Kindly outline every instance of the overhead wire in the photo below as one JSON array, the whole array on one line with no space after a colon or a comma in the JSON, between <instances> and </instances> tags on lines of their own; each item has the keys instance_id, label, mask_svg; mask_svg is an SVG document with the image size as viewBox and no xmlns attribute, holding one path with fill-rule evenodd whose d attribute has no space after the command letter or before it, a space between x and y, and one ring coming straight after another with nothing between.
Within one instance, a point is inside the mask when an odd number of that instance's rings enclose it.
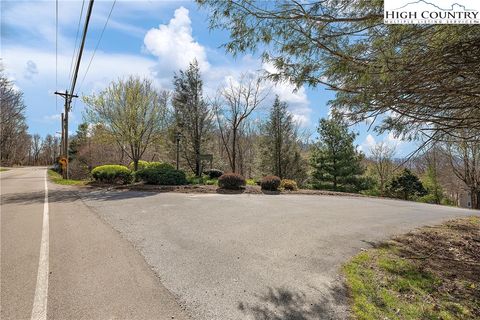
<instances>
[{"instance_id":1,"label":"overhead wire","mask_svg":"<svg viewBox=\"0 0 480 320\"><path fill-rule=\"evenodd\" d=\"M81 88L87 75L98 48L102 39L107 26L114 8L116 3L116 0L114 0L112 4L112 6L110 10L104 25L99 38L92 54L83 77L82 78L78 91L80 91ZM74 107L76 102L75 100Z\"/></svg>"},{"instance_id":2,"label":"overhead wire","mask_svg":"<svg viewBox=\"0 0 480 320\"><path fill-rule=\"evenodd\" d=\"M75 40L74 49L71 61L70 69L68 78L71 83L73 70L73 65L74 59L76 55L77 48L77 44L79 33L81 22L83 16L85 0L83 0L79 19L78 22L76 36Z\"/></svg>"},{"instance_id":3,"label":"overhead wire","mask_svg":"<svg viewBox=\"0 0 480 320\"><path fill-rule=\"evenodd\" d=\"M56 26L55 47L56 56L55 59L55 89L59 88L58 87L58 0L56 0L55 11L56 16L55 20ZM55 95L56 101L55 100L56 107L56 111L58 111L58 95Z\"/></svg>"}]
</instances>

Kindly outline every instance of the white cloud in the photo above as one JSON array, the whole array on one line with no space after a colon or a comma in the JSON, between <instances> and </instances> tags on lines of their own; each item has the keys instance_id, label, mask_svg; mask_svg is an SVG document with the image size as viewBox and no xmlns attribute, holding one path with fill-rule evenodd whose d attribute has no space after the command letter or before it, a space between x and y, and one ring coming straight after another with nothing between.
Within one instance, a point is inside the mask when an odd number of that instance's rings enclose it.
<instances>
[{"instance_id":1,"label":"white cloud","mask_svg":"<svg viewBox=\"0 0 480 320\"><path fill-rule=\"evenodd\" d=\"M160 77L165 76L170 79L174 71L187 68L189 63L196 59L199 64L200 69L203 73L208 70L210 66L207 60L206 51L204 47L194 40L192 34L191 21L189 16L189 12L185 7L180 7L174 11L174 17L170 20L168 24L162 24L157 28L150 29L145 35L144 40L145 50L158 58L158 63L155 69Z\"/></svg>"}]
</instances>

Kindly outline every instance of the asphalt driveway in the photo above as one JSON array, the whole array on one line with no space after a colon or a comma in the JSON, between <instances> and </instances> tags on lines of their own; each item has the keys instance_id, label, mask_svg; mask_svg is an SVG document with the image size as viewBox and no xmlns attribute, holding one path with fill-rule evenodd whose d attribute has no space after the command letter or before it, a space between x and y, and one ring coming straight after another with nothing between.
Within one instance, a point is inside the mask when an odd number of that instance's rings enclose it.
<instances>
[{"instance_id":1,"label":"asphalt driveway","mask_svg":"<svg viewBox=\"0 0 480 320\"><path fill-rule=\"evenodd\" d=\"M171 291L193 319L274 319L279 320L344 319L347 311L345 292L338 275L341 264L363 248L368 248L374 242L425 224L434 224L451 217L473 214L470 210L400 201L349 197L294 195L238 195L154 193L126 191L122 192L95 191L84 195L84 202L130 241L140 251L167 289Z\"/></svg>"}]
</instances>

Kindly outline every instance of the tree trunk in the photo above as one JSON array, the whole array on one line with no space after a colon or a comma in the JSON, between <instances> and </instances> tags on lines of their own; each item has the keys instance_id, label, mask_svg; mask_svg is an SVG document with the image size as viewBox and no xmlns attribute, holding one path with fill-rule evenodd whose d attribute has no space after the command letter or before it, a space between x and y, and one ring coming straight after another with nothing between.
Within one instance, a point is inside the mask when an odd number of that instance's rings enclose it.
<instances>
[{"instance_id":1,"label":"tree trunk","mask_svg":"<svg viewBox=\"0 0 480 320\"><path fill-rule=\"evenodd\" d=\"M475 189L477 188L472 188L471 191L471 208L474 209L480 209L480 190Z\"/></svg>"}]
</instances>

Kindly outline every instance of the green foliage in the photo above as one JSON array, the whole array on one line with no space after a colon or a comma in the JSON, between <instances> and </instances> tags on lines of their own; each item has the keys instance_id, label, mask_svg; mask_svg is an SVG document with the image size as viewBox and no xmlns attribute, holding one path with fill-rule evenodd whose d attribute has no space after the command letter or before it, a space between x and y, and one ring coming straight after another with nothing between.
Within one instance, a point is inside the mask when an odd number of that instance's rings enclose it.
<instances>
[{"instance_id":1,"label":"green foliage","mask_svg":"<svg viewBox=\"0 0 480 320\"><path fill-rule=\"evenodd\" d=\"M422 177L421 181L423 185L427 192L427 194L419 199L420 202L432 203L437 204L441 204L444 197L443 189L440 184L438 180L437 170L435 165L428 165L427 169L424 176Z\"/></svg>"},{"instance_id":2,"label":"green foliage","mask_svg":"<svg viewBox=\"0 0 480 320\"><path fill-rule=\"evenodd\" d=\"M197 176L201 176L201 161L198 156L203 153L204 149L213 126L213 114L209 105L205 100L203 96L203 82L201 78L200 70L197 60L191 62L186 70L180 70L178 74L175 74L173 83L174 87L172 102L174 119L178 130L182 132L182 155L191 169Z\"/></svg>"},{"instance_id":3,"label":"green foliage","mask_svg":"<svg viewBox=\"0 0 480 320\"><path fill-rule=\"evenodd\" d=\"M282 179L281 182L280 187L285 190L294 191L298 190L298 186L296 182L294 180L288 179Z\"/></svg>"},{"instance_id":4,"label":"green foliage","mask_svg":"<svg viewBox=\"0 0 480 320\"><path fill-rule=\"evenodd\" d=\"M124 151L133 162L137 163L142 157L147 148L152 145L155 141L164 131L166 119L168 96L167 92L159 92L154 86L151 80L131 76L126 79L121 79L114 81L105 89L98 94L93 94L90 96L84 96L83 100L87 106L86 116L90 123L101 123L106 132L115 139L118 145L124 146Z\"/></svg>"},{"instance_id":5,"label":"green foliage","mask_svg":"<svg viewBox=\"0 0 480 320\"><path fill-rule=\"evenodd\" d=\"M301 180L305 180L307 175L306 170L308 165L301 155L299 144L296 124L294 122L292 114L288 112L288 107L286 103L279 100L277 95L270 112L269 117L266 122L260 126L261 137L259 146L260 150L260 168L263 173L272 173L281 178L287 178Z\"/></svg>"},{"instance_id":6,"label":"green foliage","mask_svg":"<svg viewBox=\"0 0 480 320\"><path fill-rule=\"evenodd\" d=\"M81 180L67 179L63 179L62 175L51 169L49 169L48 172L48 176L50 180L54 183L62 185L85 185L87 182L87 180Z\"/></svg>"},{"instance_id":7,"label":"green foliage","mask_svg":"<svg viewBox=\"0 0 480 320\"><path fill-rule=\"evenodd\" d=\"M182 185L187 184L187 180L186 176L184 172L180 170L176 170L167 166L158 166L154 167L148 167L142 170L136 171L136 178L148 184L161 185Z\"/></svg>"},{"instance_id":8,"label":"green foliage","mask_svg":"<svg viewBox=\"0 0 480 320\"><path fill-rule=\"evenodd\" d=\"M131 170L125 166L121 165L104 165L96 167L92 170L92 177L97 181L108 183L118 183L127 184L131 182L133 177Z\"/></svg>"},{"instance_id":9,"label":"green foliage","mask_svg":"<svg viewBox=\"0 0 480 320\"><path fill-rule=\"evenodd\" d=\"M361 176L365 170L361 167L362 154L356 151L354 144L355 134L349 132L346 124L335 116L331 119L321 119L318 129L319 139L313 149L311 161L311 164L314 169L313 176L313 185L317 188L323 188L341 191L357 191L362 190L365 186Z\"/></svg>"},{"instance_id":10,"label":"green foliage","mask_svg":"<svg viewBox=\"0 0 480 320\"><path fill-rule=\"evenodd\" d=\"M224 173L218 180L218 184L220 188L235 190L241 189L242 187L246 185L246 183L245 179L242 175L235 173Z\"/></svg>"},{"instance_id":11,"label":"green foliage","mask_svg":"<svg viewBox=\"0 0 480 320\"><path fill-rule=\"evenodd\" d=\"M409 170L405 168L402 173L398 176L392 179L387 186L387 191L390 195L394 197L399 198L406 200L410 200L414 198L423 196L427 194L427 192L418 177Z\"/></svg>"},{"instance_id":12,"label":"green foliage","mask_svg":"<svg viewBox=\"0 0 480 320\"><path fill-rule=\"evenodd\" d=\"M138 166L137 170L141 170L147 168L150 163L148 161L140 160L138 162ZM130 162L128 166L131 171L134 171L134 161Z\"/></svg>"},{"instance_id":13,"label":"green foliage","mask_svg":"<svg viewBox=\"0 0 480 320\"><path fill-rule=\"evenodd\" d=\"M257 181L254 179L246 179L246 185L251 186L261 185L260 184L261 181Z\"/></svg>"},{"instance_id":14,"label":"green foliage","mask_svg":"<svg viewBox=\"0 0 480 320\"><path fill-rule=\"evenodd\" d=\"M218 179L224 172L220 170L216 169L210 169L203 172L208 175L210 179Z\"/></svg>"},{"instance_id":15,"label":"green foliage","mask_svg":"<svg viewBox=\"0 0 480 320\"><path fill-rule=\"evenodd\" d=\"M281 182L281 180L278 176L270 175L262 178L261 183L260 185L262 190L275 191L277 191L280 186Z\"/></svg>"},{"instance_id":16,"label":"green foliage","mask_svg":"<svg viewBox=\"0 0 480 320\"><path fill-rule=\"evenodd\" d=\"M174 170L175 168L174 166L168 163L164 162L149 162L146 167L147 168L152 168L164 170Z\"/></svg>"}]
</instances>

